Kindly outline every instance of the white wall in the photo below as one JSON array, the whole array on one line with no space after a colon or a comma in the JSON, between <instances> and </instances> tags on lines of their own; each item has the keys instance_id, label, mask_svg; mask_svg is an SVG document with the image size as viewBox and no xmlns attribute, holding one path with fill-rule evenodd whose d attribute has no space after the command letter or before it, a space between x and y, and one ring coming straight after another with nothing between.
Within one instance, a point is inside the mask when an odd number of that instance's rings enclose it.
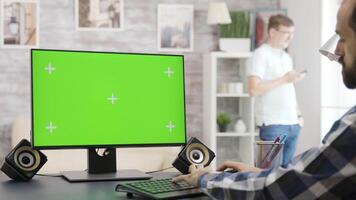
<instances>
[{"instance_id":1,"label":"white wall","mask_svg":"<svg viewBox=\"0 0 356 200\"><path fill-rule=\"evenodd\" d=\"M305 79L296 85L299 105L305 119L305 126L302 130L299 140L296 154L303 152L313 146L318 146L320 143L320 138L321 130L320 126L321 112L321 78L320 74L321 60L318 50L321 45L321 0L297 0L281 0L281 7L288 9L288 14L294 21L296 25L296 31L294 39L289 49L290 54L294 60L295 68L298 70L308 69L308 73Z\"/></svg>"}]
</instances>

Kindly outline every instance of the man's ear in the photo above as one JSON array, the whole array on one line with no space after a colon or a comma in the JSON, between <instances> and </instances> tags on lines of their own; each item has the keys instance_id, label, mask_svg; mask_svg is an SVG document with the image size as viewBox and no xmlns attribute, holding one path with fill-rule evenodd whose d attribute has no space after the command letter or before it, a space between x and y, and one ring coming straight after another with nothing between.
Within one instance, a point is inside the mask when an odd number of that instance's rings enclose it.
<instances>
[{"instance_id":1,"label":"man's ear","mask_svg":"<svg viewBox=\"0 0 356 200\"><path fill-rule=\"evenodd\" d=\"M269 28L271 29L267 30L268 35L271 36L276 34L277 30L274 28Z\"/></svg>"}]
</instances>

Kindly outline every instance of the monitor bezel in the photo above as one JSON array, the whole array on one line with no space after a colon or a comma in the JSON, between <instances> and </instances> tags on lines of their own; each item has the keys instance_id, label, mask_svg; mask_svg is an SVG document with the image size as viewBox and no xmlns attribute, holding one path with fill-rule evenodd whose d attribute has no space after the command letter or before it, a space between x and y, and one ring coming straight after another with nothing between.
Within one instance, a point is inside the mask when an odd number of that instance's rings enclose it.
<instances>
[{"instance_id":1,"label":"monitor bezel","mask_svg":"<svg viewBox=\"0 0 356 200\"><path fill-rule=\"evenodd\" d=\"M185 68L184 55L176 54L165 54L143 53L117 52L99 51L74 50L49 49L36 48L32 48L30 53L31 71L31 130L31 144L33 149L40 150L63 149L78 149L101 148L120 148L143 147L161 147L180 146L185 145L187 140L186 107L185 79ZM183 104L184 110L184 142L180 143L157 143L135 144L116 144L94 145L72 145L50 146L35 146L34 139L34 111L33 104L34 100L33 89L33 51L47 51L70 52L76 52L93 53L116 54L140 55L163 56L170 56L181 57L183 64L183 93L184 97L183 100L184 106Z\"/></svg>"}]
</instances>

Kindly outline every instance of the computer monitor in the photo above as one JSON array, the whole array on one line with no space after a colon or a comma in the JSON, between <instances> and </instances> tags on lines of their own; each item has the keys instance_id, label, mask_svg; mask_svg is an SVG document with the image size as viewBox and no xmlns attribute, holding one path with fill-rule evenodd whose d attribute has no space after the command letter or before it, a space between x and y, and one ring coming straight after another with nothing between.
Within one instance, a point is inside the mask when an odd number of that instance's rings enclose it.
<instances>
[{"instance_id":1,"label":"computer monitor","mask_svg":"<svg viewBox=\"0 0 356 200\"><path fill-rule=\"evenodd\" d=\"M184 57L180 55L100 52L63 50L31 49L32 122L31 141L34 149L66 149L83 148L88 149L88 171L76 172L63 172L67 179L74 181L117 179L132 179L148 177L147 175L134 170L126 171L116 171L116 147L169 146L177 146L184 145L186 141L184 69ZM102 156L97 154L97 148L108 148Z\"/></svg>"}]
</instances>

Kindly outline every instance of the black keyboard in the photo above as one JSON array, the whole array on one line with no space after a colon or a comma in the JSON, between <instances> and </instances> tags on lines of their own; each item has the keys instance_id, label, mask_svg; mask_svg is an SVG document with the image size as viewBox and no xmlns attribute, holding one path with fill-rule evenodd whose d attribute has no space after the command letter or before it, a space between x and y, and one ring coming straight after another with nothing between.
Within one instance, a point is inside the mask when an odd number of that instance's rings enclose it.
<instances>
[{"instance_id":1,"label":"black keyboard","mask_svg":"<svg viewBox=\"0 0 356 200\"><path fill-rule=\"evenodd\" d=\"M193 186L184 181L176 183L172 182L170 178L168 179L154 179L150 180L134 181L119 183L116 188L116 191L121 192L126 192L147 197L154 199L164 199L184 197L199 196L204 194L195 186Z\"/></svg>"}]
</instances>

